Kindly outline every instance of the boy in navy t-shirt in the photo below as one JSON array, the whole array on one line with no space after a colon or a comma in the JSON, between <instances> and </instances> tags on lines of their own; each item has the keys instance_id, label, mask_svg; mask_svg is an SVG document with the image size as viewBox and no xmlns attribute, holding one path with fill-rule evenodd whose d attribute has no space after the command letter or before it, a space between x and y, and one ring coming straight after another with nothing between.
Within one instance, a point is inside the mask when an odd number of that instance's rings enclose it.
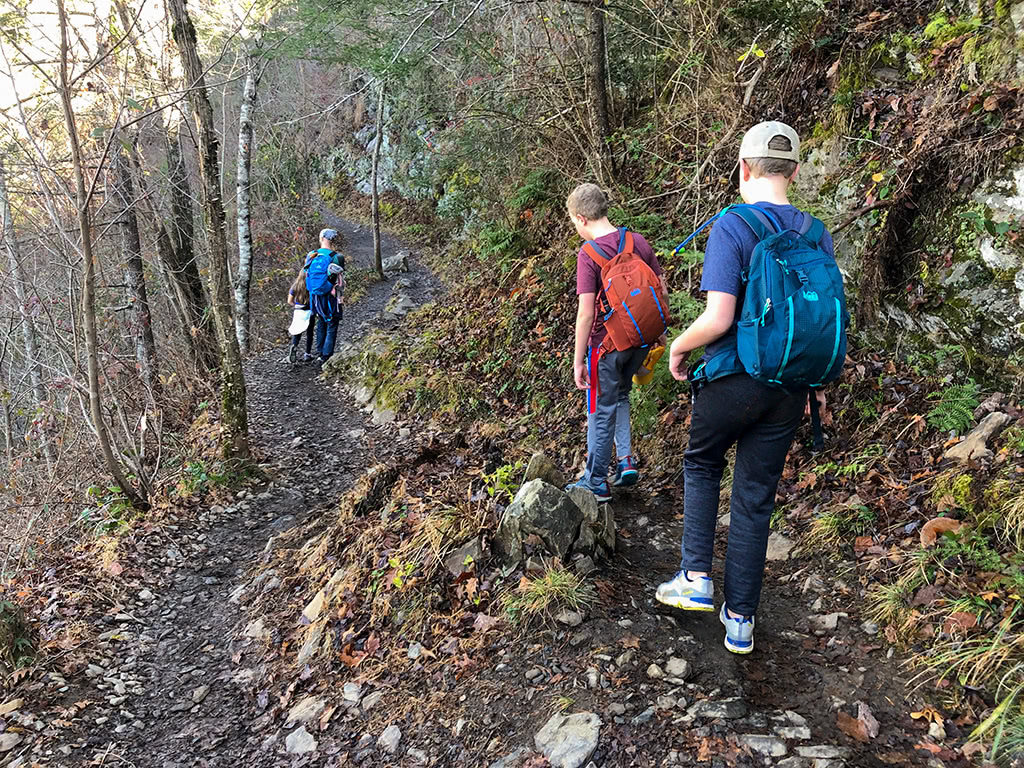
<instances>
[{"instance_id":1,"label":"boy in navy t-shirt","mask_svg":"<svg viewBox=\"0 0 1024 768\"><path fill-rule=\"evenodd\" d=\"M729 447L737 445L730 504L730 522L721 620L726 629L725 648L738 654L753 651L754 619L760 596L770 523L777 487L787 454L807 402L807 389L794 392L761 384L741 371L706 382L694 399L688 446L684 458L684 525L681 570L673 579L659 586L655 595L660 602L687 610L713 611L713 584L710 576L721 481ZM743 276L758 240L748 225L736 214L723 216L714 225L706 247L701 289L707 292L707 306L702 315L672 342L669 368L676 380L687 380L687 359L692 351L706 345L704 360L736 346L736 325L742 307L744 291ZM799 137L787 124L771 121L756 125L743 136L739 157L740 193L744 201L765 209L785 227L799 230L806 215L788 202L787 191L799 168ZM826 231L819 245L826 253L833 254L832 238ZM824 396L818 393L819 404L824 407Z\"/></svg>"}]
</instances>

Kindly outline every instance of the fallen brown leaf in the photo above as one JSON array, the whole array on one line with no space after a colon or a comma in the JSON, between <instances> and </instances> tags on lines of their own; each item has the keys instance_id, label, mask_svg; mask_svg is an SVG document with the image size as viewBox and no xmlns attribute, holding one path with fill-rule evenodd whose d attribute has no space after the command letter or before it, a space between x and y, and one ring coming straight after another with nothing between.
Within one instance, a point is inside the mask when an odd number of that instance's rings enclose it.
<instances>
[{"instance_id":1,"label":"fallen brown leaf","mask_svg":"<svg viewBox=\"0 0 1024 768\"><path fill-rule=\"evenodd\" d=\"M14 699L5 703L0 706L0 716L6 715L20 708L23 703L23 699L19 698L20 699Z\"/></svg>"},{"instance_id":2,"label":"fallen brown leaf","mask_svg":"<svg viewBox=\"0 0 1024 768\"><path fill-rule=\"evenodd\" d=\"M494 628L501 623L501 619L497 617L492 617L484 613L479 613L475 616L473 627L475 631L482 632L486 632Z\"/></svg>"},{"instance_id":3,"label":"fallen brown leaf","mask_svg":"<svg viewBox=\"0 0 1024 768\"><path fill-rule=\"evenodd\" d=\"M324 731L328 726L330 720L338 708L338 705L332 705L324 710L319 719L319 730Z\"/></svg>"},{"instance_id":4,"label":"fallen brown leaf","mask_svg":"<svg viewBox=\"0 0 1024 768\"><path fill-rule=\"evenodd\" d=\"M855 553L861 554L868 551L873 545L873 536L857 536L854 540L853 548Z\"/></svg>"},{"instance_id":5,"label":"fallen brown leaf","mask_svg":"<svg viewBox=\"0 0 1024 768\"><path fill-rule=\"evenodd\" d=\"M953 612L946 620L943 626L943 633L950 634L956 630L965 631L974 627L977 622L977 617L973 614L965 612Z\"/></svg>"},{"instance_id":6,"label":"fallen brown leaf","mask_svg":"<svg viewBox=\"0 0 1024 768\"><path fill-rule=\"evenodd\" d=\"M842 732L854 739L863 743L867 743L878 735L880 726L866 703L858 701L858 716L855 718L842 711L837 713L837 725Z\"/></svg>"},{"instance_id":7,"label":"fallen brown leaf","mask_svg":"<svg viewBox=\"0 0 1024 768\"><path fill-rule=\"evenodd\" d=\"M947 532L958 532L962 527L962 523L951 518L941 517L930 519L922 528L920 534L920 541L922 546L926 548L934 545L938 537Z\"/></svg>"}]
</instances>

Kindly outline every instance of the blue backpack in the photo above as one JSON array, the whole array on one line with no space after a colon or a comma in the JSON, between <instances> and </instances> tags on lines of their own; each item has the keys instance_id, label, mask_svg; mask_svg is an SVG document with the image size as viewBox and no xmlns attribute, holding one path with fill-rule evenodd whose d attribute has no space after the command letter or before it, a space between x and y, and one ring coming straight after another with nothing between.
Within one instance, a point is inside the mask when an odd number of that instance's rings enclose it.
<instances>
[{"instance_id":1,"label":"blue backpack","mask_svg":"<svg viewBox=\"0 0 1024 768\"><path fill-rule=\"evenodd\" d=\"M308 254L306 264L306 288L311 295L324 295L330 293L334 285L329 279L330 275L328 269L333 259L333 252L321 248Z\"/></svg>"},{"instance_id":2,"label":"blue backpack","mask_svg":"<svg viewBox=\"0 0 1024 768\"><path fill-rule=\"evenodd\" d=\"M770 212L755 205L740 204L728 207L703 225L677 248L677 252L720 215L737 214L750 228L759 242L751 254L749 267L744 275L745 293L740 318L737 323L737 360L731 349L701 364L698 376L709 380L744 370L753 378L764 383L789 389L816 388L835 380L840 375L846 356L848 318L842 275L833 257L819 247L825 229L822 222L806 213L799 231L784 228Z\"/></svg>"}]
</instances>

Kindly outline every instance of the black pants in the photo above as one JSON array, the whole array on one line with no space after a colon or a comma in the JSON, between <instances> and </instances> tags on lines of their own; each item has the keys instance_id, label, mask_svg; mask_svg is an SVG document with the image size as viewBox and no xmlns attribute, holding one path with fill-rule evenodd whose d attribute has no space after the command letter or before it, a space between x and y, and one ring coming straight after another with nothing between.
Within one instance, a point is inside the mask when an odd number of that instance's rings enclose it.
<instances>
[{"instance_id":1,"label":"black pants","mask_svg":"<svg viewBox=\"0 0 1024 768\"><path fill-rule=\"evenodd\" d=\"M806 389L796 394L761 384L745 374L737 374L706 383L695 397L688 444L684 460L684 528L682 546L682 570L711 572L721 481L729 448L736 444L736 456L730 503L730 519L724 588L726 604L732 611L749 616L755 615L760 596L770 523L778 483L807 399Z\"/></svg>"},{"instance_id":2,"label":"black pants","mask_svg":"<svg viewBox=\"0 0 1024 768\"><path fill-rule=\"evenodd\" d=\"M305 352L307 355L311 354L312 347L316 331L316 325L317 317L315 313L311 313L308 327L304 332L306 337L305 344ZM300 334L291 336L291 346L298 346L303 334Z\"/></svg>"}]
</instances>

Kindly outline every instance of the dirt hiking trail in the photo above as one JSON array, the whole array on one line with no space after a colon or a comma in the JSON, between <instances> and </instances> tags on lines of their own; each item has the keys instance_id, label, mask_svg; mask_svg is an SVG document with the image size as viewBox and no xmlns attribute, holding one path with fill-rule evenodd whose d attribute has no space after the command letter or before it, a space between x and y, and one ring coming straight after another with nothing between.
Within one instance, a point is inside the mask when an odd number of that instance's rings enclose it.
<instances>
[{"instance_id":1,"label":"dirt hiking trail","mask_svg":"<svg viewBox=\"0 0 1024 768\"><path fill-rule=\"evenodd\" d=\"M0 766L133 766L139 768L212 768L361 765L538 767L549 763L532 752L537 732L556 711L595 713L600 733L578 735L589 766L780 766L787 768L922 765L953 753L935 745L920 749L929 724L911 720L903 669L874 635L879 630L851 610L858 588L855 564L780 560L769 565L754 654L743 659L726 652L716 614L684 614L653 602L654 587L676 571L682 522L677 506L664 496L648 500L641 488L617 495L613 507L619 530L618 553L594 578L600 600L590 615L526 633L493 632L465 670L429 670L413 646L394 657L395 672L371 687L355 680L341 688L320 682L311 667L297 669L290 682L270 678L266 648L280 645L280 636L245 613L246 596L278 588L270 572L251 578L276 535L326 513L370 465L414 454L415 437L395 424L375 425L348 395L318 379L313 365L288 366L284 343L248 362L250 431L271 481L175 525L142 525L122 542L125 590L96 620L106 626L86 666L54 664L41 697L56 703L20 718L26 736L0 758ZM382 310L394 296L419 305L439 294L440 287L425 266L411 257L409 274L371 285L368 295L345 310L338 343L357 342L373 327L398 328L401 322ZM348 264L368 268L373 261L370 231L328 214L327 223L343 231ZM457 460L442 453L433 458L439 470ZM385 237L384 253L398 251L399 243ZM845 734L836 725L846 712Z\"/></svg>"}]
</instances>

